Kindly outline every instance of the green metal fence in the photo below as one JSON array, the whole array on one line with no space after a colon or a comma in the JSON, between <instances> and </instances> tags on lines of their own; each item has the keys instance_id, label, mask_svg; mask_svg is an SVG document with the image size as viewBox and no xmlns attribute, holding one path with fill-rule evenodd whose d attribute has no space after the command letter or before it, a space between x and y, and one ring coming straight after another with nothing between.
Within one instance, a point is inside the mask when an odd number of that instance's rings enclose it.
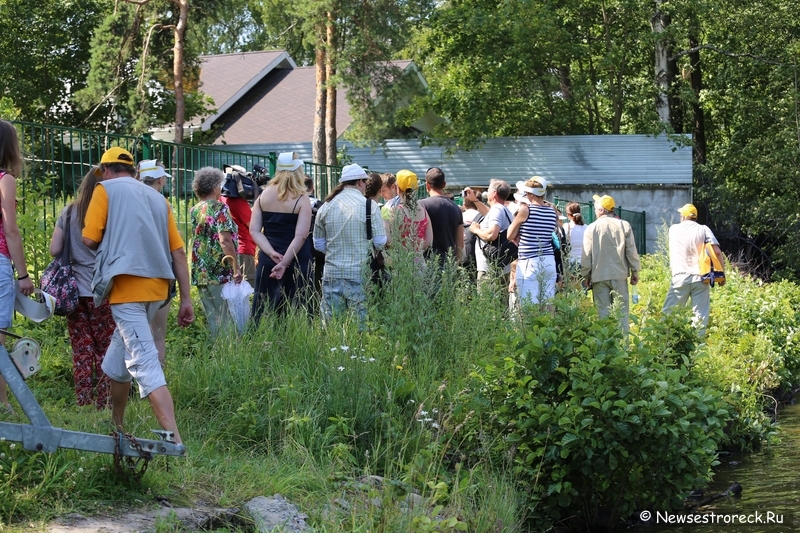
<instances>
[{"instance_id":1,"label":"green metal fence","mask_svg":"<svg viewBox=\"0 0 800 533\"><path fill-rule=\"evenodd\" d=\"M646 253L646 219L644 211L640 212L636 211L628 210L618 206L614 209L621 219L628 221L631 225L635 240L638 253L642 255ZM593 203L587 202L577 202L580 206L583 219L585 223L590 224L596 220ZM571 201L554 197L554 203L562 213L566 214L566 206Z\"/></svg>"},{"instance_id":2,"label":"green metal fence","mask_svg":"<svg viewBox=\"0 0 800 533\"><path fill-rule=\"evenodd\" d=\"M195 171L205 166L221 168L227 165L239 165L250 171L257 164L268 169L270 176L274 176L277 154L257 155L219 149L215 147L181 144L155 139L149 134L138 136L105 133L53 125L46 125L21 121L12 121L19 134L25 165L19 187L21 223L26 225L33 235L26 235L26 255L34 273L40 272L50 262L47 247L56 219L62 208L75 194L82 178L94 165L98 164L103 153L112 146L120 146L130 151L137 161L144 159L160 159L171 176L164 191L173 208L179 227L188 245L191 229L188 219L189 211L194 202L192 186ZM305 172L314 179L316 196L324 198L338 183L342 167L305 163Z\"/></svg>"}]
</instances>

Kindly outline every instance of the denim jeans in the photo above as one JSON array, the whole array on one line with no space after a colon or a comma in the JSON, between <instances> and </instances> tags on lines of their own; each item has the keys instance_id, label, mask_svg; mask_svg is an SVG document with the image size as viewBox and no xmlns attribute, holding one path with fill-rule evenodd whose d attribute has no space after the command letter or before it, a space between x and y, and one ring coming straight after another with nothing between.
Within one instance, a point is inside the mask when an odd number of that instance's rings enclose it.
<instances>
[{"instance_id":1,"label":"denim jeans","mask_svg":"<svg viewBox=\"0 0 800 533\"><path fill-rule=\"evenodd\" d=\"M329 279L325 278L322 282L322 289L321 310L323 321L328 322L332 319L334 315L339 315L350 309L356 312L360 331L365 329L367 316L366 295L362 281L339 279Z\"/></svg>"}]
</instances>

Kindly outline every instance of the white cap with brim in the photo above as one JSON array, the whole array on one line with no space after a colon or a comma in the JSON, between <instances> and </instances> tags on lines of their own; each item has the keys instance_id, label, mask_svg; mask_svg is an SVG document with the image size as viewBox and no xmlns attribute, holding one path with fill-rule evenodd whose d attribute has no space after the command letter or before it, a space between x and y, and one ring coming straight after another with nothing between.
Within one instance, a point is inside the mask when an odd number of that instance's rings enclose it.
<instances>
[{"instance_id":1,"label":"white cap with brim","mask_svg":"<svg viewBox=\"0 0 800 533\"><path fill-rule=\"evenodd\" d=\"M144 180L148 179L153 180L163 177L171 177L171 175L167 173L163 167L157 163L157 160L144 160L139 162L139 175L140 179Z\"/></svg>"},{"instance_id":2,"label":"white cap with brim","mask_svg":"<svg viewBox=\"0 0 800 533\"><path fill-rule=\"evenodd\" d=\"M514 197L517 202L521 204L528 204L530 203L528 199L526 197L524 192L516 192L518 193L514 193Z\"/></svg>"},{"instance_id":3,"label":"white cap with brim","mask_svg":"<svg viewBox=\"0 0 800 533\"><path fill-rule=\"evenodd\" d=\"M533 195L543 197L546 193L547 185L547 181L543 178L539 177L535 177L535 180L542 186L538 188L532 187L527 186L524 181L518 181L516 184L516 188L520 191L524 193L529 193Z\"/></svg>"},{"instance_id":4,"label":"white cap with brim","mask_svg":"<svg viewBox=\"0 0 800 533\"><path fill-rule=\"evenodd\" d=\"M369 177L361 166L357 164L351 164L343 167L339 181L339 183L343 183L347 182L360 180L364 179L368 179Z\"/></svg>"},{"instance_id":5,"label":"white cap with brim","mask_svg":"<svg viewBox=\"0 0 800 533\"><path fill-rule=\"evenodd\" d=\"M303 161L299 159L294 159L294 152L287 152L283 153L280 153L277 159L276 168L277 171L293 171L300 167L304 165Z\"/></svg>"}]
</instances>

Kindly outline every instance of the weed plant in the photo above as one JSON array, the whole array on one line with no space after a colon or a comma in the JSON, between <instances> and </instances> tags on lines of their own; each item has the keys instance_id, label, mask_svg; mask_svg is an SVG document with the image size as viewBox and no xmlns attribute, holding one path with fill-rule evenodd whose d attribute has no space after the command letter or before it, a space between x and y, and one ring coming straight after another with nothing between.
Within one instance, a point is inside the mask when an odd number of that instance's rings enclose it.
<instances>
[{"instance_id":1,"label":"weed plant","mask_svg":"<svg viewBox=\"0 0 800 533\"><path fill-rule=\"evenodd\" d=\"M772 401L765 395L795 387L800 363L796 345L798 288L789 283L764 287L731 271L728 285L714 290L708 336L697 338L687 310L664 318L660 310L670 280L663 257L645 257L639 304L632 306L632 335L624 339L614 318L599 320L590 301L575 285L558 295L552 307L527 308L512 321L506 310L506 292L478 289L452 262L442 270L424 265L414 253L395 246L387 252L392 278L386 286L369 291L367 328L361 331L352 316L339 317L324 326L317 315L317 296L283 314L268 313L241 336L230 332L210 339L198 304L198 320L187 329L177 328L173 311L167 341L167 381L176 403L178 423L188 447L187 459L154 459L141 483L116 476L110 457L83 452L29 453L7 442L0 443L0 522L16 527L69 512L105 512L155 503L156 496L175 505L197 503L236 507L254 496L280 493L299 506L317 531L542 531L568 516L579 515L584 524L617 525L633 508L672 506L688 491L708 479L720 446L759 444L775 430L764 410ZM14 330L36 338L42 346L42 371L28 382L54 426L102 434L110 432L110 412L75 406L71 377L71 352L63 318L36 325L17 319ZM146 438L155 423L148 402L133 398L126 414L126 430Z\"/></svg>"}]
</instances>

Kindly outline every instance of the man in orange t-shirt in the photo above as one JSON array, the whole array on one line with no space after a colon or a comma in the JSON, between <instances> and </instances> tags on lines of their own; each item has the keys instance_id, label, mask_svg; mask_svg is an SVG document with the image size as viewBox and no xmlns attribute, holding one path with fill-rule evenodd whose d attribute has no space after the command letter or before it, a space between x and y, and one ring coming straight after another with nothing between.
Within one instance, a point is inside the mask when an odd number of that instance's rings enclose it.
<instances>
[{"instance_id":1,"label":"man in orange t-shirt","mask_svg":"<svg viewBox=\"0 0 800 533\"><path fill-rule=\"evenodd\" d=\"M170 280L177 278L180 296L179 325L185 327L194 320L186 255L183 242L168 204L158 192L132 178L135 172L133 157L124 149L113 147L103 154L99 168L104 180L95 189L87 211L82 235L85 246L98 251L93 288L96 300L107 296L117 326L101 367L111 380L112 418L118 429L122 432L124 415L132 378L137 380L142 398L147 397L162 429L161 435L166 440L180 445L181 439L176 425L173 399L167 387L150 326L157 310L168 297ZM101 281L111 286L109 291Z\"/></svg>"}]
</instances>

